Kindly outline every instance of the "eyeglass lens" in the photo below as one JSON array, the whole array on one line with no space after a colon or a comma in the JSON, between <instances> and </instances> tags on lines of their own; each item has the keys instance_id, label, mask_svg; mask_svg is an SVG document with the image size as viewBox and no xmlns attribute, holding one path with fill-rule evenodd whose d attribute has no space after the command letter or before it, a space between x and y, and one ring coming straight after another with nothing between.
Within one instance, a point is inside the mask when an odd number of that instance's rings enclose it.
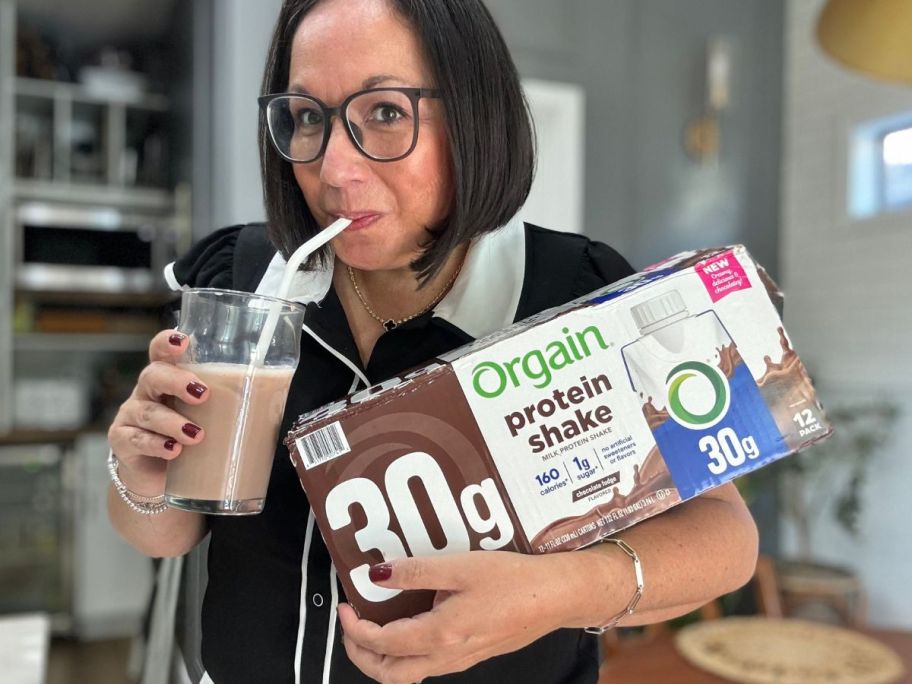
<instances>
[{"instance_id":1,"label":"eyeglass lens","mask_svg":"<svg viewBox=\"0 0 912 684\"><path fill-rule=\"evenodd\" d=\"M361 93L349 101L345 112L352 138L365 154L377 160L392 159L405 155L411 148L415 133L415 113L412 101L408 96L398 91L381 89ZM327 129L331 124L319 103L304 95L290 95L271 100L267 111L270 129L276 145L284 155L296 161L312 161L319 156Z\"/></svg>"}]
</instances>

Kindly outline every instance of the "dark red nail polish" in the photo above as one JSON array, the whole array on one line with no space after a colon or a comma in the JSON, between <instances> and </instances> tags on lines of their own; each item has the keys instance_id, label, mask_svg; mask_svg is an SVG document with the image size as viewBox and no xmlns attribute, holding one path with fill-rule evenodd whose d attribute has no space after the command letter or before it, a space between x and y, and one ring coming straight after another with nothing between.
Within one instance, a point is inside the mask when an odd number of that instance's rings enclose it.
<instances>
[{"instance_id":1,"label":"dark red nail polish","mask_svg":"<svg viewBox=\"0 0 912 684\"><path fill-rule=\"evenodd\" d=\"M176 440L172 438L168 438L164 443L164 448L169 451L173 451L176 445Z\"/></svg>"},{"instance_id":2,"label":"dark red nail polish","mask_svg":"<svg viewBox=\"0 0 912 684\"><path fill-rule=\"evenodd\" d=\"M374 582L389 580L392 575L392 566L388 562L371 566L369 570L369 579Z\"/></svg>"},{"instance_id":3,"label":"dark red nail polish","mask_svg":"<svg viewBox=\"0 0 912 684\"><path fill-rule=\"evenodd\" d=\"M207 390L205 386L197 382L190 382L187 387L187 392L199 400L202 396Z\"/></svg>"},{"instance_id":4,"label":"dark red nail polish","mask_svg":"<svg viewBox=\"0 0 912 684\"><path fill-rule=\"evenodd\" d=\"M182 426L182 432L190 438L194 438L198 435L202 428L191 423L187 423Z\"/></svg>"},{"instance_id":5,"label":"dark red nail polish","mask_svg":"<svg viewBox=\"0 0 912 684\"><path fill-rule=\"evenodd\" d=\"M180 346L185 338L186 336L180 333L175 333L170 335L168 339L169 343L174 346Z\"/></svg>"}]
</instances>

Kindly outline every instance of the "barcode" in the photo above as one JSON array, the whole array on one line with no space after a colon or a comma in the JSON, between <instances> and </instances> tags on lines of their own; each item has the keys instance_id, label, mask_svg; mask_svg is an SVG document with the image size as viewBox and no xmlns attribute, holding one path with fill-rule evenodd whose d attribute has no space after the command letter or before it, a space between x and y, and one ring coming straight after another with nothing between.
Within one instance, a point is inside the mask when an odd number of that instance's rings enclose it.
<instances>
[{"instance_id":1,"label":"barcode","mask_svg":"<svg viewBox=\"0 0 912 684\"><path fill-rule=\"evenodd\" d=\"M296 440L299 452L303 459L305 468L312 468L339 456L347 453L351 450L344 433L338 421L309 434L301 437Z\"/></svg>"}]
</instances>

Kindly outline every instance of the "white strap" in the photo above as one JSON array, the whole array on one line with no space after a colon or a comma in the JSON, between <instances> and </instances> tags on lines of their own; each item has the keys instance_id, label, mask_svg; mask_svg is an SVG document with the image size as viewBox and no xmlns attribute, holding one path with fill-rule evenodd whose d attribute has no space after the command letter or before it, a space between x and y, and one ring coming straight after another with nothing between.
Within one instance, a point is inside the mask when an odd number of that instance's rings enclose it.
<instances>
[{"instance_id":1,"label":"white strap","mask_svg":"<svg viewBox=\"0 0 912 684\"><path fill-rule=\"evenodd\" d=\"M146 647L141 684L168 684L170 680L170 668L174 643L176 607L180 588L181 571L183 563L183 556L169 558L163 558L160 563L157 575L155 599L153 603L150 621L150 629Z\"/></svg>"}]
</instances>

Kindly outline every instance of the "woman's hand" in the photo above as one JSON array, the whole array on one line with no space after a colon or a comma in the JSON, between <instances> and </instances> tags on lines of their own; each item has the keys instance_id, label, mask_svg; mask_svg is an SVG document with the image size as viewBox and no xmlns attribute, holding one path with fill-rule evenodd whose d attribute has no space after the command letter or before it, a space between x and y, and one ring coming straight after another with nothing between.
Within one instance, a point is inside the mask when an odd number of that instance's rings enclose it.
<instances>
[{"instance_id":1,"label":"woman's hand","mask_svg":"<svg viewBox=\"0 0 912 684\"><path fill-rule=\"evenodd\" d=\"M119 475L126 485L137 494L148 496L159 496L164 490L167 461L179 456L184 446L199 443L205 436L204 431L168 406L165 401L171 396L189 404L200 404L208 399L208 390L195 375L176 366L176 360L186 349L188 341L186 336L174 330L166 330L157 334L150 343L149 352L150 364L144 368L131 395L121 406L108 432L109 442L119 461Z\"/></svg>"},{"instance_id":2,"label":"woman's hand","mask_svg":"<svg viewBox=\"0 0 912 684\"><path fill-rule=\"evenodd\" d=\"M460 671L490 657L519 649L559 627L575 628L604 624L626 608L636 588L634 567L629 557L614 544L599 544L575 551L538 555L491 551L477 551L455 555L404 559L372 568L371 581L388 588L436 590L435 606L425 613L381 626L358 618L349 604L338 606L348 657L369 676L387 684L416 682L428 676ZM641 558L646 588L634 614L620 621L625 626L649 624L683 615L712 599L740 587L750 579L757 560L757 531L752 517L733 483L728 483L625 530L622 536Z\"/></svg>"},{"instance_id":3,"label":"woman's hand","mask_svg":"<svg viewBox=\"0 0 912 684\"><path fill-rule=\"evenodd\" d=\"M561 586L568 574L560 572L565 554L538 556L496 551L475 551L443 556L401 559L372 569L372 580L383 587L405 589L431 589L437 592L433 609L414 617L397 620L382 627L370 621L359 619L350 605L339 605L339 615L348 656L365 674L385 684L413 683L429 676L461 671L483 660L521 648L562 626L568 618L560 614L560 597L571 588ZM377 575L377 569L388 572L389 578L381 581Z\"/></svg>"}]
</instances>

